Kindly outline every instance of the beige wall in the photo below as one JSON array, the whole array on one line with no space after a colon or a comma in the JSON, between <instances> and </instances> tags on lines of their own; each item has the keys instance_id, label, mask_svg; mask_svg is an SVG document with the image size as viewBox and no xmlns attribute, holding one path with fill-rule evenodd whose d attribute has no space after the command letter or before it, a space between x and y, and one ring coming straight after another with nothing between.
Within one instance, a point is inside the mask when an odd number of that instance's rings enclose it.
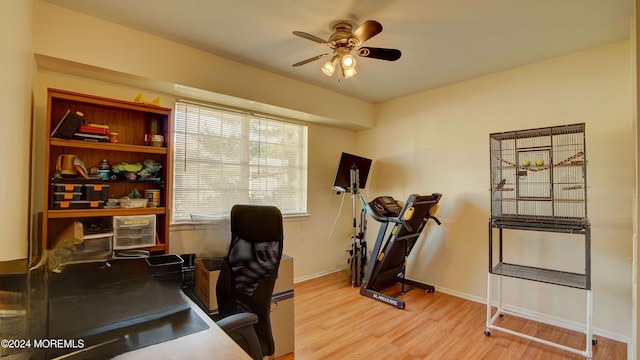
<instances>
[{"instance_id":1,"label":"beige wall","mask_svg":"<svg viewBox=\"0 0 640 360\"><path fill-rule=\"evenodd\" d=\"M3 110L0 122L0 150L7 162L3 168L3 175L0 181L0 198L2 202L0 209L0 228L2 232L0 239L0 261L10 260L27 257L27 244L29 235L30 167L31 161L30 154L31 108L32 80L34 76L35 66L33 59L31 22L33 5L31 1L15 0L0 1L0 44L2 44L2 65L0 69L0 106Z\"/></svg>"},{"instance_id":2,"label":"beige wall","mask_svg":"<svg viewBox=\"0 0 640 360\"><path fill-rule=\"evenodd\" d=\"M104 72L117 72L168 84L172 91L179 92L182 86L204 90L306 113L310 119L356 128L367 128L373 125L373 104L345 96L236 62L160 38L37 0L34 13L34 50L38 56L61 61L74 62L86 67L95 67Z\"/></svg>"},{"instance_id":3,"label":"beige wall","mask_svg":"<svg viewBox=\"0 0 640 360\"><path fill-rule=\"evenodd\" d=\"M369 192L373 196L387 194L403 200L411 193L443 193L439 215L444 224L439 227L432 224L410 258L409 276L430 283L443 290L481 301L486 298L487 255L487 222L489 215L489 133L496 132L586 122L588 173L588 213L592 226L592 267L594 302L594 327L615 337L626 339L631 335L631 313L632 199L635 185L634 143L631 85L630 43L623 41L405 97L380 104L375 128L357 133L358 150L375 160ZM505 280L504 296L506 304L527 309L552 321L585 323L585 292L529 282ZM556 236L536 232L532 234L514 234L515 242L509 241L509 254L529 264L535 264L580 272L583 268L581 240L558 241Z\"/></svg>"},{"instance_id":4,"label":"beige wall","mask_svg":"<svg viewBox=\"0 0 640 360\"><path fill-rule=\"evenodd\" d=\"M634 274L632 283L633 287L633 323L633 336L634 344L631 355L636 359L640 357L638 347L640 340L640 332L638 328L640 321L640 313L638 310L638 306L640 295L640 290L638 287L638 278L640 274L639 260L640 256L640 248L638 245L638 224L640 221L640 194L638 191L638 186L640 182L640 176L639 172L640 164L640 128L638 125L638 115L640 112L640 102L638 84L640 84L640 63L638 59L638 48L640 48L640 29L637 24L640 13L640 1L635 0L635 18L631 35L632 41L632 57L635 67L634 85L633 86L635 102L634 106L635 114L635 153L636 159L635 173L636 177L634 201L635 199L634 213L635 217L634 228Z\"/></svg>"}]
</instances>

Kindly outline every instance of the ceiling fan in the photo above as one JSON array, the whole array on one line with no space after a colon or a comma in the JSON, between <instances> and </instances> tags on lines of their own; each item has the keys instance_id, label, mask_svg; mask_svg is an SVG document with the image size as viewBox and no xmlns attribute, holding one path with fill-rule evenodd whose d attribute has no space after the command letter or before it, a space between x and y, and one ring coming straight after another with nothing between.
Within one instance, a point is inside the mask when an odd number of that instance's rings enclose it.
<instances>
[{"instance_id":1,"label":"ceiling fan","mask_svg":"<svg viewBox=\"0 0 640 360\"><path fill-rule=\"evenodd\" d=\"M300 66L320 59L331 55L330 59L321 68L324 74L331 77L335 71L337 63L340 65L341 73L344 78L349 78L357 74L355 57L351 53L355 53L361 57L390 61L397 61L401 56L401 51L397 49L393 49L372 47L358 47L366 41L379 34L383 30L382 26L379 22L372 20L368 20L363 23L354 30L354 24L347 20L340 20L332 22L331 27L332 33L328 40L325 40L313 35L299 31L293 31L293 34L318 43L326 45L334 51L328 53L322 54L296 63L291 66L295 67Z\"/></svg>"}]
</instances>

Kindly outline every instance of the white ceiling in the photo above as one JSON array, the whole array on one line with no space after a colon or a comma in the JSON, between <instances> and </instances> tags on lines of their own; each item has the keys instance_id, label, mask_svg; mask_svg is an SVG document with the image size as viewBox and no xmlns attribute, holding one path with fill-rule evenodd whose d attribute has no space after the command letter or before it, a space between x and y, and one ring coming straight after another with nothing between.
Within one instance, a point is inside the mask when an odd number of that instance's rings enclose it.
<instances>
[{"instance_id":1,"label":"white ceiling","mask_svg":"<svg viewBox=\"0 0 640 360\"><path fill-rule=\"evenodd\" d=\"M634 10L634 0L323 0L44 0L51 3L175 41L291 78L372 102L379 102L603 44L629 38ZM380 34L366 42L367 46L401 49L402 57L396 62L358 58L358 75L350 79L328 78L320 72L321 60L293 68L293 63L328 52L327 46L292 35L294 29L326 39L330 36L330 23L343 18L358 23L371 19L380 22L385 29Z\"/></svg>"}]
</instances>

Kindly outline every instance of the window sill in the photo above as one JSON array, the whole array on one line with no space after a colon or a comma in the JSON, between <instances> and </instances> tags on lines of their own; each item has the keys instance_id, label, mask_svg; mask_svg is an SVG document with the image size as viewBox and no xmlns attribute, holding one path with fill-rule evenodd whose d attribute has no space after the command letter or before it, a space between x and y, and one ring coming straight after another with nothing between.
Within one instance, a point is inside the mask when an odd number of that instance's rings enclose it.
<instances>
[{"instance_id":1,"label":"window sill","mask_svg":"<svg viewBox=\"0 0 640 360\"><path fill-rule=\"evenodd\" d=\"M212 217L209 219L191 220L187 220L170 224L170 231L183 231L204 229L217 228L222 226L229 227L229 217L218 218ZM301 214L283 215L283 222L298 221L306 219L311 216L307 213Z\"/></svg>"},{"instance_id":2,"label":"window sill","mask_svg":"<svg viewBox=\"0 0 640 360\"><path fill-rule=\"evenodd\" d=\"M283 215L283 220L284 222L291 221L295 221L308 218L311 216L307 213L303 213L305 214L299 214Z\"/></svg>"}]
</instances>

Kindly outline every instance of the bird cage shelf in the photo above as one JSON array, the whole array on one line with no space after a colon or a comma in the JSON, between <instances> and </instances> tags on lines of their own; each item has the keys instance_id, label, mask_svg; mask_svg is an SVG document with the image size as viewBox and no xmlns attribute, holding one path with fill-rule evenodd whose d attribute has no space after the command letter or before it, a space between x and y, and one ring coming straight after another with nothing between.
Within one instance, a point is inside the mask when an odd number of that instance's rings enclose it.
<instances>
[{"instance_id":1,"label":"bird cage shelf","mask_svg":"<svg viewBox=\"0 0 640 360\"><path fill-rule=\"evenodd\" d=\"M587 202L585 136L585 123L490 134L491 198L491 216L495 218L515 218L523 220L579 220L587 218Z\"/></svg>"}]
</instances>

